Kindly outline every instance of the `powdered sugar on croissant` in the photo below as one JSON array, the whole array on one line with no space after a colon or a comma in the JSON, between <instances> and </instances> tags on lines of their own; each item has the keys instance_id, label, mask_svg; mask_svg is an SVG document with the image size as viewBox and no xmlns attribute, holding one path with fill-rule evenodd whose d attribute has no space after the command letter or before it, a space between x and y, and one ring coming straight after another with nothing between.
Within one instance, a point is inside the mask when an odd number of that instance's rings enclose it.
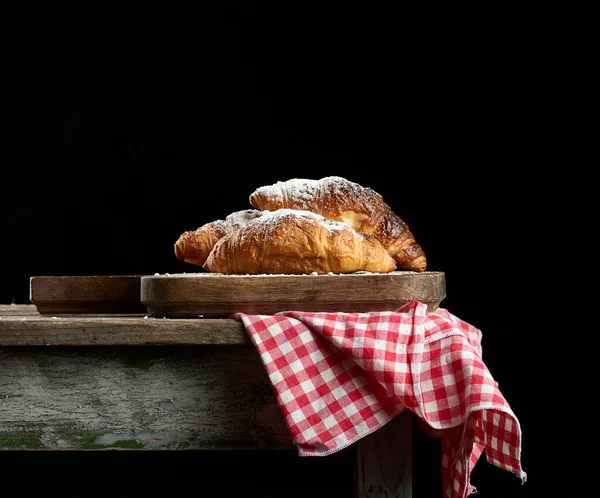
<instances>
[{"instance_id":1,"label":"powdered sugar on croissant","mask_svg":"<svg viewBox=\"0 0 600 498\"><path fill-rule=\"evenodd\" d=\"M251 209L232 212L224 219L213 221L205 224L193 231L187 231L180 235L174 246L174 251L177 258L191 264L203 266L211 250L219 239L262 214L261 210Z\"/></svg>"},{"instance_id":2,"label":"powdered sugar on croissant","mask_svg":"<svg viewBox=\"0 0 600 498\"><path fill-rule=\"evenodd\" d=\"M249 221L244 225L227 234L217 242L207 258L204 268L210 272L230 274L273 274L348 273L363 271L387 273L396 269L395 262L377 239L372 236L357 232L345 223L331 220L312 212L292 209L282 209L273 211L264 211L262 215Z\"/></svg>"},{"instance_id":3,"label":"powdered sugar on croissant","mask_svg":"<svg viewBox=\"0 0 600 498\"><path fill-rule=\"evenodd\" d=\"M425 254L406 224L384 201L382 196L371 188L365 187L338 176L329 176L318 180L296 178L270 185L260 187L251 194L249 199L252 206L260 210L294 209L311 211L331 220L344 222L360 233L372 235L378 240L393 258L400 268L421 272L426 270L427 264Z\"/></svg>"}]
</instances>

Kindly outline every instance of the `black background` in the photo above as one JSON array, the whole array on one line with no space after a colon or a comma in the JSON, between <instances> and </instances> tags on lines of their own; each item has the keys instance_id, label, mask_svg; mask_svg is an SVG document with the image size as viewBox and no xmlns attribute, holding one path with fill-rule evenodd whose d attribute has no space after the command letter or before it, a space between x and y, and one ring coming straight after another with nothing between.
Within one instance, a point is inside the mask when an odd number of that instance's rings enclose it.
<instances>
[{"instance_id":1,"label":"black background","mask_svg":"<svg viewBox=\"0 0 600 498\"><path fill-rule=\"evenodd\" d=\"M537 198L548 193L546 162L557 143L545 132L557 109L551 105L553 73L546 64L555 54L535 15L502 11L474 13L388 10L369 3L356 7L298 3L210 2L155 5L138 2L42 2L7 19L14 33L4 66L9 130L1 179L3 276L0 282L0 302L28 303L30 275L103 275L171 273L199 271L175 258L172 245L181 233L250 206L247 198L255 188L281 180L339 175L378 191L408 225L427 255L429 270L446 272L447 296L441 306L482 330L485 361L524 430L522 462L530 480L522 486L517 477L480 460L472 479L483 497L515 497L586 496L584 460L557 447L572 437L566 428L551 436L546 428L561 416L557 381L546 387L550 347L536 340L550 332L540 308L549 291L536 274L549 254L539 243L558 222ZM439 488L437 443L416 435L415 482L423 496L435 496ZM147 472L148 468L129 460L130 472ZM572 482L566 467L579 467L579 478ZM171 472L195 465L189 459L186 465L169 467ZM2 455L7 465L17 460Z\"/></svg>"}]
</instances>

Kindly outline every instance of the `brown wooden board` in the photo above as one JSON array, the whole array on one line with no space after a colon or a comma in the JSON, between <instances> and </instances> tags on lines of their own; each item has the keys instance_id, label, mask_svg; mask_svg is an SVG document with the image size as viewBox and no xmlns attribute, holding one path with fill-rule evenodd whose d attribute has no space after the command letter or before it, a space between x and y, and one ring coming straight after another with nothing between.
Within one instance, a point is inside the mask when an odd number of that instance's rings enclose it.
<instances>
[{"instance_id":1,"label":"brown wooden board","mask_svg":"<svg viewBox=\"0 0 600 498\"><path fill-rule=\"evenodd\" d=\"M152 316L178 317L225 316L238 312L257 314L271 314L286 310L324 312L361 312L392 311L413 300L418 300L427 304L430 311L436 309L446 294L444 273L431 271L423 272L396 271L389 273L372 273L362 272L349 274L303 275L228 275L214 273L180 274L145 276L141 277L141 300Z\"/></svg>"},{"instance_id":2,"label":"brown wooden board","mask_svg":"<svg viewBox=\"0 0 600 498\"><path fill-rule=\"evenodd\" d=\"M120 275L118 276L31 276L30 281L30 299L40 314L101 313L145 313L146 309L140 299L140 275Z\"/></svg>"}]
</instances>

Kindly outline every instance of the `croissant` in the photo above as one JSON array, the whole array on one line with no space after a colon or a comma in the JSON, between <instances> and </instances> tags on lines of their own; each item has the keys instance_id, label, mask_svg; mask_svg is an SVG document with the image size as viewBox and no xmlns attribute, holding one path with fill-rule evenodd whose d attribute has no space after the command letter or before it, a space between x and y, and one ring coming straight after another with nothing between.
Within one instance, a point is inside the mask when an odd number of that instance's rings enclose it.
<instances>
[{"instance_id":1,"label":"croissant","mask_svg":"<svg viewBox=\"0 0 600 498\"><path fill-rule=\"evenodd\" d=\"M180 235L174 246L175 256L179 259L191 264L202 266L205 262L208 255L218 240L232 231L248 222L248 221L261 215L261 211L253 209L247 209L232 213L225 218L207 223L193 231L187 231Z\"/></svg>"},{"instance_id":2,"label":"croissant","mask_svg":"<svg viewBox=\"0 0 600 498\"><path fill-rule=\"evenodd\" d=\"M345 222L358 232L374 236L394 259L398 267L407 270L422 272L427 268L427 262L423 249L417 242L406 224L384 201L382 196L371 188L365 187L338 176L328 176L319 180L301 179L293 179L257 188L250 196L250 204L260 210L275 210L283 208L305 210L314 212L332 220Z\"/></svg>"},{"instance_id":3,"label":"croissant","mask_svg":"<svg viewBox=\"0 0 600 498\"><path fill-rule=\"evenodd\" d=\"M229 274L304 274L349 273L360 271L387 273L396 269L396 263L374 236L358 233L345 223L329 220L313 212L289 209L281 209L272 211L265 211L261 216L251 220L236 230L227 234L217 242L206 260L204 268L210 272Z\"/></svg>"}]
</instances>

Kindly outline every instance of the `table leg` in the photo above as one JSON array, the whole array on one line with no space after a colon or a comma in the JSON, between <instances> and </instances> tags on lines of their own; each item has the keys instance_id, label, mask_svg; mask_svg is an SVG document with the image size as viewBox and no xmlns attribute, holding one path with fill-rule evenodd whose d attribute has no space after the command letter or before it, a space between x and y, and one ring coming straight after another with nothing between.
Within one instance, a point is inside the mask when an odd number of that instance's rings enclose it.
<instances>
[{"instance_id":1,"label":"table leg","mask_svg":"<svg viewBox=\"0 0 600 498\"><path fill-rule=\"evenodd\" d=\"M412 413L407 410L397 416L380 429L360 440L357 447L357 498L412 498Z\"/></svg>"}]
</instances>

